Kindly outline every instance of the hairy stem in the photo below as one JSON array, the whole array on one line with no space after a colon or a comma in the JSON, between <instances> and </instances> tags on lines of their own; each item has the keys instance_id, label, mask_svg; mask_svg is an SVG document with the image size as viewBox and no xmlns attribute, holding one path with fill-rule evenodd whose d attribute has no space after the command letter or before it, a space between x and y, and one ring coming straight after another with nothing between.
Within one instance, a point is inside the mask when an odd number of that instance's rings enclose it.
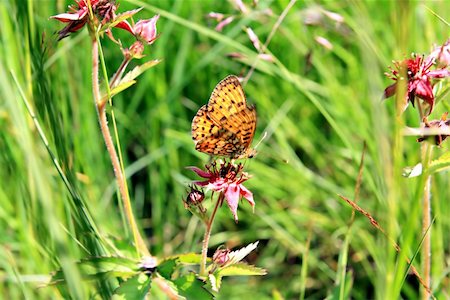
<instances>
[{"instance_id":1,"label":"hairy stem","mask_svg":"<svg viewBox=\"0 0 450 300\"><path fill-rule=\"evenodd\" d=\"M106 103L101 101L101 95L99 85L99 80L98 76L99 70L99 49L97 36L92 39L92 83L94 99L96 107L101 130L109 156L110 156L117 184L121 197L127 220L132 232L137 252L141 255L150 255L150 254L139 232L132 210L125 177L111 136L106 115Z\"/></svg>"},{"instance_id":2,"label":"hairy stem","mask_svg":"<svg viewBox=\"0 0 450 300\"><path fill-rule=\"evenodd\" d=\"M202 245L201 261L200 266L200 276L206 276L206 268L207 254L209 242L210 237L212 228L213 221L215 217L218 208L221 204L222 203L224 198L224 195L221 191L218 198L211 216L209 220L208 220L206 224L206 228Z\"/></svg>"}]
</instances>

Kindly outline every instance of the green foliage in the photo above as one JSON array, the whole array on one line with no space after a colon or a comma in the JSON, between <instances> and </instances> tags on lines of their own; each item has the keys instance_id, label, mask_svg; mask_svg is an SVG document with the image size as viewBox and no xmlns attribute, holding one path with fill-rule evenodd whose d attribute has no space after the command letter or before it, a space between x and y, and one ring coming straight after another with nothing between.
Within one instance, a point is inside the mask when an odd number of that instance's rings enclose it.
<instances>
[{"instance_id":1,"label":"green foliage","mask_svg":"<svg viewBox=\"0 0 450 300\"><path fill-rule=\"evenodd\" d=\"M146 296L150 289L151 277L143 273L138 273L124 282L115 290L115 294L112 299L135 300L141 299L145 299Z\"/></svg>"},{"instance_id":2,"label":"green foliage","mask_svg":"<svg viewBox=\"0 0 450 300\"><path fill-rule=\"evenodd\" d=\"M204 288L204 283L196 278L195 274L191 273L174 280L174 282L178 290L179 294L187 299L213 299L212 295Z\"/></svg>"},{"instance_id":3,"label":"green foliage","mask_svg":"<svg viewBox=\"0 0 450 300\"><path fill-rule=\"evenodd\" d=\"M129 67L162 61L144 73L132 71L130 80L112 89L115 116L134 211L152 254L161 258L157 276L175 280L172 287L187 299L212 299L203 282L188 270L197 270L204 225L183 207L186 187L194 178L185 166L204 166L209 157L195 151L190 135L190 123L198 108L206 103L214 85L228 74L244 75L255 64L255 71L244 88L249 102L257 106L258 122L254 144L267 132L256 157L246 162L246 169L253 177L245 183L254 194L256 205L254 214L246 204L239 207L239 223L235 223L226 206L219 208L210 243L210 251L221 245L236 249L259 239L258 249L244 258L245 264L236 264L214 275L219 291L216 299L391 299L419 297L420 284L408 271L407 256L421 274L421 257L416 254L422 242L421 207L423 175L410 178L402 177L403 167L416 165L421 161L420 146L414 137L402 135L404 125L419 127L417 115L411 105L402 116L396 116L394 98L380 101L384 88L391 83L383 74L392 61L403 59L412 52L428 53L434 44L441 44L448 39L450 15L447 2L363 1L298 1L280 24L267 47L275 62L256 60L258 54L242 28L249 26L264 43L289 1L259 0L259 10L272 9L273 16L264 16L254 10L247 15L241 14L227 1L121 1L120 12L143 6L134 21L161 14L157 25L160 36L145 53L146 57ZM164 297L154 280L138 268L122 208L117 200L113 171L100 134L91 88L90 40L85 29L58 42L56 33L63 25L48 17L63 12L72 1L0 1L0 171L0 299L112 298L141 299L149 288L152 296ZM432 291L437 298L448 298L450 208L449 143L448 139L433 152L433 160L428 170L432 173L432 213L436 218L431 228L432 258ZM397 254L390 241L358 212L349 230L352 209L336 195L353 198L364 141L368 144L358 203L385 228L387 235L400 245L403 255ZM105 39L102 45L110 78L123 59L117 45ZM235 20L220 32L214 30L216 23L205 17L211 11L237 15ZM443 95L430 118L438 119L449 107L448 96ZM115 37L127 46L133 41L120 30L113 29ZM263 274L251 264L268 270L265 276L236 276L236 271ZM337 23L323 12L336 12L345 19ZM330 50L315 40L323 36L333 45ZM243 54L238 60L227 55L236 52ZM27 110L26 101L35 115L34 121ZM317 24L305 24L309 20L317 20Z\"/></svg>"}]
</instances>

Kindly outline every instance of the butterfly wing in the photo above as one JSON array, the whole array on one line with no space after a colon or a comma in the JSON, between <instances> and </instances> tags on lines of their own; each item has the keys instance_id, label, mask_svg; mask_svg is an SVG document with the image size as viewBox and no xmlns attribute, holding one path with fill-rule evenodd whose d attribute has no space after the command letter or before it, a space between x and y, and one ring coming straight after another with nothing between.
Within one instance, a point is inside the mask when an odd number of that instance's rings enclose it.
<instances>
[{"instance_id":1,"label":"butterfly wing","mask_svg":"<svg viewBox=\"0 0 450 300\"><path fill-rule=\"evenodd\" d=\"M238 78L234 75L230 75L217 84L211 96L207 106L207 112L209 117L215 122L228 130L240 138L240 142L236 145L238 148L236 153L245 153L252 141L256 127L256 111L254 106L247 106L245 94Z\"/></svg>"},{"instance_id":2,"label":"butterfly wing","mask_svg":"<svg viewBox=\"0 0 450 300\"><path fill-rule=\"evenodd\" d=\"M237 77L230 75L217 84L211 96L207 105L201 107L197 114L194 118L192 124L192 137L196 144L196 150L213 155L231 156L232 158L245 157L248 151L253 138L256 126L256 111L253 106L248 107L243 89Z\"/></svg>"},{"instance_id":3,"label":"butterfly wing","mask_svg":"<svg viewBox=\"0 0 450 300\"><path fill-rule=\"evenodd\" d=\"M218 124L222 124L224 127L233 132L237 132L239 129L241 112L247 109L245 94L241 85L237 77L233 75L228 76L217 84L212 93L207 106L208 115Z\"/></svg>"},{"instance_id":4,"label":"butterfly wing","mask_svg":"<svg viewBox=\"0 0 450 300\"><path fill-rule=\"evenodd\" d=\"M192 125L191 133L196 146L196 150L213 155L232 156L236 151L236 144L239 144L240 140L235 134L215 123L208 115L206 104L199 109L199 110L193 120Z\"/></svg>"},{"instance_id":5,"label":"butterfly wing","mask_svg":"<svg viewBox=\"0 0 450 300\"><path fill-rule=\"evenodd\" d=\"M239 130L240 134L240 138L242 146L241 152L245 152L249 148L254 136L255 131L256 127L256 110L254 106L253 106L243 110L240 114L239 113L241 122L240 123L240 128Z\"/></svg>"}]
</instances>

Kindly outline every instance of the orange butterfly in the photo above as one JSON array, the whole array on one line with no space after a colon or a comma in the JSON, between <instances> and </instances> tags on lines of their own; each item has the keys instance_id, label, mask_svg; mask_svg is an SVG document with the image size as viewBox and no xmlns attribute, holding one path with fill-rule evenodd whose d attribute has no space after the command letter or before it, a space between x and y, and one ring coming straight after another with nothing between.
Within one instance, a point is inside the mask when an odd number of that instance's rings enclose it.
<instances>
[{"instance_id":1,"label":"orange butterfly","mask_svg":"<svg viewBox=\"0 0 450 300\"><path fill-rule=\"evenodd\" d=\"M256 125L256 111L254 106L248 106L246 102L246 98L242 87L237 77L233 75L229 75L217 84L213 91L207 104L201 107L192 121L192 136L197 150L204 153L221 156L227 156L233 159L254 157L255 150L249 148L254 136Z\"/></svg>"}]
</instances>

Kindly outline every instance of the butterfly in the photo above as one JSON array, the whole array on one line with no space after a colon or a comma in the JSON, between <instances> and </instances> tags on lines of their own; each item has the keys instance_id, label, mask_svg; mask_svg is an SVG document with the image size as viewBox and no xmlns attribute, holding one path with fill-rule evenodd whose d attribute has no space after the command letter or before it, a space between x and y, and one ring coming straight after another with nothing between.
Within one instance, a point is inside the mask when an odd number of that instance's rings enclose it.
<instances>
[{"instance_id":1,"label":"butterfly","mask_svg":"<svg viewBox=\"0 0 450 300\"><path fill-rule=\"evenodd\" d=\"M213 91L207 104L201 107L192 121L192 137L195 143L196 150L208 154L220 156L226 156L233 159L248 158L255 156L255 150L249 148L254 136L256 125L256 110L254 106L248 106L246 102L246 98L242 87L237 77L233 75L229 75L217 84Z\"/></svg>"}]
</instances>

